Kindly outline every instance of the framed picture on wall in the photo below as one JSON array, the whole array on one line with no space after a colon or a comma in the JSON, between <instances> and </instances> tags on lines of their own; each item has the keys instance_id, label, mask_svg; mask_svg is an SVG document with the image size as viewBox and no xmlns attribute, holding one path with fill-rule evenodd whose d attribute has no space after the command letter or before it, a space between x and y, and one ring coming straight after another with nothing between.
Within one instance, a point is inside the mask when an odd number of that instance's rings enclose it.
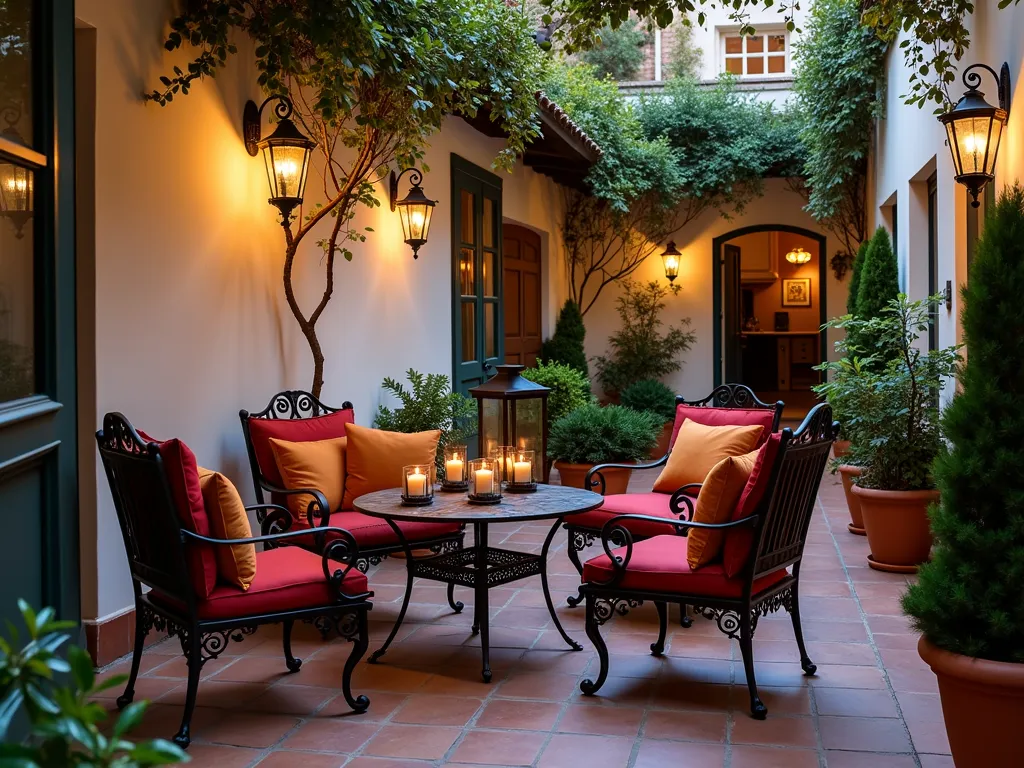
<instances>
[{"instance_id":1,"label":"framed picture on wall","mask_svg":"<svg viewBox=\"0 0 1024 768\"><path fill-rule=\"evenodd\" d=\"M811 299L811 278L784 278L782 281L782 307L810 307L812 302Z\"/></svg>"}]
</instances>

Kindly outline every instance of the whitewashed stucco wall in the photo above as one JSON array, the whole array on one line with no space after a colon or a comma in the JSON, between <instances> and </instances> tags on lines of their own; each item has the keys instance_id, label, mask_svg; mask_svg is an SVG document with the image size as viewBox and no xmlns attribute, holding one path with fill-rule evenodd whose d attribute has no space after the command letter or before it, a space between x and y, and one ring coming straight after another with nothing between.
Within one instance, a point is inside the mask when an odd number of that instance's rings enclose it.
<instances>
[{"instance_id":1,"label":"whitewashed stucco wall","mask_svg":"<svg viewBox=\"0 0 1024 768\"><path fill-rule=\"evenodd\" d=\"M309 351L285 303L281 283L283 237L275 210L269 206L262 159L247 156L240 135L241 110L247 98L259 99L257 73L244 49L216 79L203 82L165 108L143 103L139 95L186 56L165 54L162 43L174 3L124 0L78 0L79 26L95 27L97 44L96 165L95 204L95 303L81 308L95 325L96 397L91 405L97 427L106 411L118 410L153 435L181 437L194 449L200 464L226 472L250 501L252 490L237 413L239 408L262 409L273 393L285 388L308 388L313 375ZM354 402L359 423L369 423L381 399L380 382L384 376L401 377L406 369L451 374L450 235L450 156L454 152L486 169L503 143L483 136L455 117L432 141L426 157L425 192L438 200L429 239L415 262L381 189L381 208L360 211L355 224L375 228L365 244L356 244L354 262L337 264L335 296L317 326L327 358L323 399L327 403ZM94 515L95 537L82 536L83 616L88 619L106 618L130 606L132 593L121 540L105 479L93 455L85 458L84 472L97 474L97 499L82 499L82 516ZM559 261L547 256L560 250L559 213L562 195L551 180L521 167L503 174L505 219L541 232L546 268L545 333L565 292ZM323 279L320 254L309 237L296 266L297 293L306 308L318 299ZM319 180L310 175L306 203L316 203Z\"/></svg>"}]
</instances>

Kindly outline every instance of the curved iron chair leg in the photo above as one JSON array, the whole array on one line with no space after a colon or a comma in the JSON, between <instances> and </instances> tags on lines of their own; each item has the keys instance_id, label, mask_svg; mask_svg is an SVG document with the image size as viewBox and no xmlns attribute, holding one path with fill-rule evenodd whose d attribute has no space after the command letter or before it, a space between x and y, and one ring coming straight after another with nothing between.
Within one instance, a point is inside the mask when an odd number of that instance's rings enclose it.
<instances>
[{"instance_id":1,"label":"curved iron chair leg","mask_svg":"<svg viewBox=\"0 0 1024 768\"><path fill-rule=\"evenodd\" d=\"M288 671L292 673L298 672L302 664L302 660L294 657L292 652L291 643L291 639L294 622L293 620L288 620L283 623L283 648Z\"/></svg>"},{"instance_id":2,"label":"curved iron chair leg","mask_svg":"<svg viewBox=\"0 0 1024 768\"><path fill-rule=\"evenodd\" d=\"M568 535L567 550L567 554L572 564L582 578L583 566L579 557L579 553L583 547L577 549L576 544L576 536L574 532L576 529L567 526L566 528ZM571 595L565 600L570 607L575 607L584 601L584 596L583 589L581 584L576 595Z\"/></svg>"},{"instance_id":3,"label":"curved iron chair leg","mask_svg":"<svg viewBox=\"0 0 1024 768\"><path fill-rule=\"evenodd\" d=\"M749 607L740 611L740 636L739 640L743 659L744 667L751 703L750 707L752 718L759 720L766 719L768 710L759 697L757 689L754 668L752 643L753 633L753 626Z\"/></svg>"},{"instance_id":4,"label":"curved iron chair leg","mask_svg":"<svg viewBox=\"0 0 1024 768\"><path fill-rule=\"evenodd\" d=\"M393 519L386 520L395 532L405 552L407 569L407 583L402 605L396 622L383 645L369 656L368 663L376 663L385 653L397 634L404 620L411 597L414 578L414 561L411 548L400 529Z\"/></svg>"},{"instance_id":5,"label":"curved iron chair leg","mask_svg":"<svg viewBox=\"0 0 1024 768\"><path fill-rule=\"evenodd\" d=\"M797 582L793 584L789 608L789 612L792 620L795 637L800 655L801 666L806 676L813 676L816 672L816 666L809 657L807 653L802 632L799 607Z\"/></svg>"},{"instance_id":6,"label":"curved iron chair leg","mask_svg":"<svg viewBox=\"0 0 1024 768\"><path fill-rule=\"evenodd\" d=\"M367 649L369 643L367 610L358 610L358 625L357 634L352 638L353 648L344 667L342 681L343 694L347 703L357 713L365 712L370 703L369 697L362 695L353 698L351 687L351 679L353 671Z\"/></svg>"},{"instance_id":7,"label":"curved iron chair leg","mask_svg":"<svg viewBox=\"0 0 1024 768\"><path fill-rule=\"evenodd\" d=\"M668 615L667 604L661 600L654 603L657 610L659 621L659 635L657 641L651 644L650 649L654 656L660 656L664 653L667 630L667 621Z\"/></svg>"},{"instance_id":8,"label":"curved iron chair leg","mask_svg":"<svg viewBox=\"0 0 1024 768\"><path fill-rule=\"evenodd\" d=\"M548 610L554 625L565 642L575 651L583 650L582 646L571 638L564 629L555 611L549 589L547 569L548 555L552 541L561 523L561 519L557 519L550 529L544 542L540 556L541 560L541 572L542 588Z\"/></svg>"},{"instance_id":9,"label":"curved iron chair leg","mask_svg":"<svg viewBox=\"0 0 1024 768\"><path fill-rule=\"evenodd\" d=\"M455 586L454 582L450 582L447 586L447 597L448 603L454 613L460 614L464 607L464 603L461 601L456 601L454 598L454 590Z\"/></svg>"},{"instance_id":10,"label":"curved iron chair leg","mask_svg":"<svg viewBox=\"0 0 1024 768\"><path fill-rule=\"evenodd\" d=\"M197 627L193 627L189 634L187 659L188 671L188 678L185 703L180 728L173 738L174 743L183 749L187 749L190 743L190 724L196 701L201 668L203 664L200 640L201 636Z\"/></svg>"},{"instance_id":11,"label":"curved iron chair leg","mask_svg":"<svg viewBox=\"0 0 1024 768\"><path fill-rule=\"evenodd\" d=\"M609 656L607 647L600 633L600 626L596 614L596 599L594 595L586 594L586 632L588 637L594 645L599 657L600 667L598 678L596 682L585 678L580 685L581 692L586 695L593 695L601 688L607 679L609 668Z\"/></svg>"},{"instance_id":12,"label":"curved iron chair leg","mask_svg":"<svg viewBox=\"0 0 1024 768\"><path fill-rule=\"evenodd\" d=\"M144 641L149 632L148 621L148 609L142 607L136 601L136 619L134 645L131 670L123 694L116 699L118 709L122 709L133 701L135 692L134 688L138 675L144 648Z\"/></svg>"}]
</instances>

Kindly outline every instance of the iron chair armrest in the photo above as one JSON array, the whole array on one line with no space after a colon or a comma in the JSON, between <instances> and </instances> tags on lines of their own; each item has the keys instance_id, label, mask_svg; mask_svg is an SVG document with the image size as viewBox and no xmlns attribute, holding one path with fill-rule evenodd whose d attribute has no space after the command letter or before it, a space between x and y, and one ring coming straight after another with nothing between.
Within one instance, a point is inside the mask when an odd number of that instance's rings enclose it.
<instances>
[{"instance_id":1,"label":"iron chair armrest","mask_svg":"<svg viewBox=\"0 0 1024 768\"><path fill-rule=\"evenodd\" d=\"M307 521L310 521L310 527L328 527L330 523L330 510L325 495L317 489L308 488L288 489L277 487L261 479L260 484L261 488L269 493L290 496L302 494L309 494L312 498L306 508Z\"/></svg>"},{"instance_id":2,"label":"iron chair armrest","mask_svg":"<svg viewBox=\"0 0 1024 768\"><path fill-rule=\"evenodd\" d=\"M636 470L651 469L664 465L667 461L668 453L653 462L628 464L626 463L605 463L596 465L589 470L585 478L584 488L601 488L597 493L604 494L605 482L602 470L607 469L618 468ZM593 478L596 474L598 479Z\"/></svg>"},{"instance_id":3,"label":"iron chair armrest","mask_svg":"<svg viewBox=\"0 0 1024 768\"><path fill-rule=\"evenodd\" d=\"M271 503L259 503L243 507L247 512L257 511L257 518L260 524L262 535L268 535L285 532L290 529L295 521L294 517L288 509L282 505ZM260 510L267 510L261 517ZM276 531L273 526L277 526Z\"/></svg>"},{"instance_id":4,"label":"iron chair armrest","mask_svg":"<svg viewBox=\"0 0 1024 768\"><path fill-rule=\"evenodd\" d=\"M696 488L698 491L702 487L702 483L689 483L678 488L672 495L670 501L670 508L672 513L684 520L692 520L694 515L695 507L694 497L687 493L688 489ZM685 510L679 507L686 506Z\"/></svg>"},{"instance_id":5,"label":"iron chair armrest","mask_svg":"<svg viewBox=\"0 0 1024 768\"><path fill-rule=\"evenodd\" d=\"M343 528L333 527L324 527L313 530L292 531L235 539L220 539L201 535L185 529L181 530L183 540L190 539L217 546L228 546L282 541L299 537L313 535L322 539L328 532L339 536L324 546L321 556L323 573L339 601L361 601L372 595L369 591L354 595L344 592L342 588L345 577L354 566L358 558L358 545L352 533ZM332 569L332 560L345 564L345 569Z\"/></svg>"},{"instance_id":6,"label":"iron chair armrest","mask_svg":"<svg viewBox=\"0 0 1024 768\"><path fill-rule=\"evenodd\" d=\"M617 515L609 519L604 525L601 532L602 546L611 564L613 571L612 578L603 582L593 581L587 582L599 587L614 586L625 574L628 564L631 559L634 543L632 535L628 529L618 523L623 520L638 520L669 525L679 529L697 528L715 530L729 529L756 523L758 515L752 515L736 520L723 523L702 523L684 520L674 520L655 516L632 513ZM613 547L626 547L625 555L621 557L613 553Z\"/></svg>"}]
</instances>

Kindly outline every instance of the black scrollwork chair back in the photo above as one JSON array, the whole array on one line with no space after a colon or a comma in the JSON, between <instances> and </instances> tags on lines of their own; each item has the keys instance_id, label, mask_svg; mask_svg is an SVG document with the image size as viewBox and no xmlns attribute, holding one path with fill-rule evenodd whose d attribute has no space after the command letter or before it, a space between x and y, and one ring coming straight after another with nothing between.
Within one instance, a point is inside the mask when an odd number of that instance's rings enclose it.
<instances>
[{"instance_id":1,"label":"black scrollwork chair back","mask_svg":"<svg viewBox=\"0 0 1024 768\"><path fill-rule=\"evenodd\" d=\"M692 605L697 614L716 621L720 630L740 643L751 701L751 714L761 720L768 714L758 695L754 673L752 640L758 617L785 608L791 615L802 668L808 676L817 671L806 652L800 623L798 590L800 565L817 495L833 441L840 430L828 404L818 404L795 432L787 428L780 433L778 453L770 471L766 493L750 516L717 524L693 522L694 503L688 496L673 496L673 508L682 518L669 524L680 533L696 528L717 529L729 535L731 529L751 529L750 552L742 569L721 594L666 591L660 584L644 589L624 587L635 548L655 544L631 535L630 521L660 521L665 518L634 514L615 515L606 522L600 535L605 554L589 562L611 571L609 578L587 580L582 589L587 605L587 633L598 650L601 666L597 681L583 680L581 691L592 696L603 684L609 672L609 656L598 627L613 616L644 600L652 600L658 609L660 625L659 639L650 647L655 655L662 654L667 631L667 604ZM670 576L681 576L686 563L673 561L664 567Z\"/></svg>"}]
</instances>

